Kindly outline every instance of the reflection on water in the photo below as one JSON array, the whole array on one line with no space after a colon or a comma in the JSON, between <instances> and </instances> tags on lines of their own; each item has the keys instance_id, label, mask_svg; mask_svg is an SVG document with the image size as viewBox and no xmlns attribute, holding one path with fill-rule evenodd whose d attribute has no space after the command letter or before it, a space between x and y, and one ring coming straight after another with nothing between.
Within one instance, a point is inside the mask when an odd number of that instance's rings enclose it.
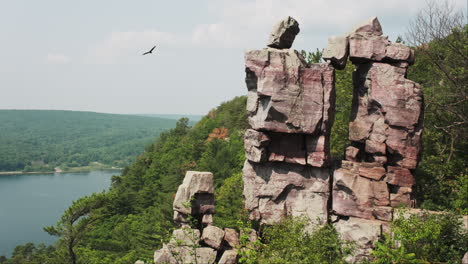
<instances>
[{"instance_id":1,"label":"reflection on water","mask_svg":"<svg viewBox=\"0 0 468 264\"><path fill-rule=\"evenodd\" d=\"M0 175L0 255L10 256L15 246L19 244L23 244L27 242L43 243L50 243L54 242L56 238L50 236L42 230L43 227L55 224L58 220L66 208L75 200L85 195L89 195L95 192L100 192L108 189L110 185L111 176L121 173L118 171L91 171L93 172L70 173L30 174Z\"/></svg>"}]
</instances>

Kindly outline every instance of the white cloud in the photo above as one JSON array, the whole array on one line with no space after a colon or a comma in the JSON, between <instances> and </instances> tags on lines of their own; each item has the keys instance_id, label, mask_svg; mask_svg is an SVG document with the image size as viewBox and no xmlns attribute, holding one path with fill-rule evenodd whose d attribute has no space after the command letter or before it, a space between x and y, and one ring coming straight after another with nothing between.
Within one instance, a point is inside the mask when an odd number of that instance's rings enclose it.
<instances>
[{"instance_id":1,"label":"white cloud","mask_svg":"<svg viewBox=\"0 0 468 264\"><path fill-rule=\"evenodd\" d=\"M162 32L154 30L145 30L143 31L135 31L113 32L108 35L105 39L99 42L93 47L89 51L86 61L92 63L107 64L116 62L122 60L128 59L135 56L139 56L144 52L148 50L155 45L159 46L162 45L174 45L179 43L183 40L178 36L174 34L166 32ZM156 50L157 53L158 46Z\"/></svg>"},{"instance_id":2,"label":"white cloud","mask_svg":"<svg viewBox=\"0 0 468 264\"><path fill-rule=\"evenodd\" d=\"M248 47L254 45L264 45L267 39L269 31L276 22L289 15L297 19L300 24L301 31L307 31L309 40L324 39L325 43L328 36L343 34L352 29L354 25L373 16L379 16L385 34L403 34L409 20L422 8L426 5L426 0L394 0L390 1L364 0L345 1L339 0L258 0L251 1L239 0L210 0L209 7L217 18L213 23L197 25L192 33L192 43L202 45L225 47ZM466 7L466 0L453 0L455 7Z\"/></svg>"},{"instance_id":3,"label":"white cloud","mask_svg":"<svg viewBox=\"0 0 468 264\"><path fill-rule=\"evenodd\" d=\"M46 55L45 62L48 64L65 64L71 61L71 59L67 56L61 53L50 53Z\"/></svg>"}]
</instances>

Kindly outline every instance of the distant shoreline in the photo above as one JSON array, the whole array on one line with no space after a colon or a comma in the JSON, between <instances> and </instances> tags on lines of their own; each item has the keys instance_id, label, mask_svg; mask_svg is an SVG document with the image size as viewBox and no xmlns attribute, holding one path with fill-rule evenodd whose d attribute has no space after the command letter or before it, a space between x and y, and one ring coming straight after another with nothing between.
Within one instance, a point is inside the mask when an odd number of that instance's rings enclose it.
<instances>
[{"instance_id":1,"label":"distant shoreline","mask_svg":"<svg viewBox=\"0 0 468 264\"><path fill-rule=\"evenodd\" d=\"M72 168L72 170L60 171L42 171L30 172L16 171L0 172L0 176L7 175L26 174L45 174L64 173L73 173L80 172L99 171L119 171L123 169L124 168L103 168L87 169L83 169L81 170L77 168Z\"/></svg>"}]
</instances>

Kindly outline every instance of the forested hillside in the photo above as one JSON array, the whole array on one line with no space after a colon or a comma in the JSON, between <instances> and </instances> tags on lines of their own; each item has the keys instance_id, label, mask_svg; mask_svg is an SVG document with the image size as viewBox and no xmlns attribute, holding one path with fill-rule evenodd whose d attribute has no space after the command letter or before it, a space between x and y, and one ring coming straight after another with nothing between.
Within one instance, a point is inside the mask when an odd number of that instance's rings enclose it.
<instances>
[{"instance_id":1,"label":"forested hillside","mask_svg":"<svg viewBox=\"0 0 468 264\"><path fill-rule=\"evenodd\" d=\"M98 162L110 166L122 167L130 164L138 154L162 132L175 126L176 121L162 118L126 115L106 114L90 112L31 110L0 110L0 171L53 171L58 166L62 169L73 167L86 166L93 162Z\"/></svg>"}]
</instances>

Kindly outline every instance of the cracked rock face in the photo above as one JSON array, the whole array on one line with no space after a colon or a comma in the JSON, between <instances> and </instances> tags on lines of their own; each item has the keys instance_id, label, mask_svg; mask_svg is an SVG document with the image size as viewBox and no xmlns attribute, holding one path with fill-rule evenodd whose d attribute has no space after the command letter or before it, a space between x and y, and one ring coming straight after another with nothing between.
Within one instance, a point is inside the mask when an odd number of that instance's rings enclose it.
<instances>
[{"instance_id":1,"label":"cracked rock face","mask_svg":"<svg viewBox=\"0 0 468 264\"><path fill-rule=\"evenodd\" d=\"M179 187L173 203L174 217L174 221L180 224L188 224L188 217L191 215L206 223L210 222L210 215L214 213L214 199L213 176L212 172L207 172L187 171L186 175L183 182Z\"/></svg>"},{"instance_id":2,"label":"cracked rock face","mask_svg":"<svg viewBox=\"0 0 468 264\"><path fill-rule=\"evenodd\" d=\"M328 187L329 175L328 169L284 163L271 163L257 164L246 160L243 171L245 206L250 212L250 216L251 220L257 220L264 224L270 225L279 222L284 216L306 216L313 221L320 217L322 223L328 218L327 206L327 202L329 195Z\"/></svg>"},{"instance_id":3,"label":"cracked rock face","mask_svg":"<svg viewBox=\"0 0 468 264\"><path fill-rule=\"evenodd\" d=\"M249 122L253 130L263 130L275 132L312 134L317 133L325 133L330 130L332 123L332 110L334 106L334 68L328 63L313 64L309 67L302 57L297 51L285 50L264 49L247 52L245 56L247 77L246 81L251 99L256 101L250 109Z\"/></svg>"}]
</instances>

